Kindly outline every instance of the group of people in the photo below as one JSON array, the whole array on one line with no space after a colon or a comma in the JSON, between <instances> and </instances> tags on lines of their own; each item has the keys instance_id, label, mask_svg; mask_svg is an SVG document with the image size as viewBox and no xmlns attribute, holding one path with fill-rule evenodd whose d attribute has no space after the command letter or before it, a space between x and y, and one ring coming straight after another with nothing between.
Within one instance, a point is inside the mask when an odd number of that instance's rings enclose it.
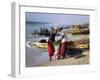
<instances>
[{"instance_id":1,"label":"group of people","mask_svg":"<svg viewBox=\"0 0 100 80\"><path fill-rule=\"evenodd\" d=\"M66 37L62 28L60 29L59 30L59 31L52 29L52 30L49 36L48 45L48 52L50 59L51 62L53 58L54 59L56 59L54 60L59 59L64 59L66 55L66 53L68 49L67 41L67 37ZM56 34L59 32L61 32L61 38L59 40L55 40Z\"/></svg>"}]
</instances>

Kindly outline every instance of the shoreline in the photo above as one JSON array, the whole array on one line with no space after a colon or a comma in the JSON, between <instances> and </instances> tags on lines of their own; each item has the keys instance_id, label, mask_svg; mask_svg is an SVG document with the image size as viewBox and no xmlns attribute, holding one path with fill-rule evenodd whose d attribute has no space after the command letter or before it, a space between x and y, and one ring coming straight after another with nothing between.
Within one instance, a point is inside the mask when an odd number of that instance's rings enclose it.
<instances>
[{"instance_id":1,"label":"shoreline","mask_svg":"<svg viewBox=\"0 0 100 80\"><path fill-rule=\"evenodd\" d=\"M48 66L56 66L71 65L80 65L89 64L90 63L89 60L90 62L89 55L89 50L87 50L81 51L83 52L79 55L76 55L81 57L77 58L76 60L74 55L74 57L69 57L64 59L54 60L54 59L51 61L49 61L49 59L48 52L41 52L41 50L37 50L37 48L26 47L26 52L27 50L26 55L26 67L41 67L45 66L43 67Z\"/></svg>"},{"instance_id":2,"label":"shoreline","mask_svg":"<svg viewBox=\"0 0 100 80\"><path fill-rule=\"evenodd\" d=\"M39 51L40 50L36 50L36 48L27 47L26 45L26 52L27 50L26 55L26 65L24 66L29 67L33 67L41 65L49 61L49 57L47 52L41 52L41 50Z\"/></svg>"}]
</instances>

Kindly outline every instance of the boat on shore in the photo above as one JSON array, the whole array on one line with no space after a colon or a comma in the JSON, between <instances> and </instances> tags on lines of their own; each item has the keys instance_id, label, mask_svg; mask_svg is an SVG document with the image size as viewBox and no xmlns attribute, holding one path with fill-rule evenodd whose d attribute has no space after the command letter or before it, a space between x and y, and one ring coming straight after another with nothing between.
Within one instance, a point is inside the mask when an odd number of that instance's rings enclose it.
<instances>
[{"instance_id":1,"label":"boat on shore","mask_svg":"<svg viewBox=\"0 0 100 80\"><path fill-rule=\"evenodd\" d=\"M40 38L39 40L35 41L34 41L31 43L33 48L34 46L38 48L47 49L48 47L48 37L44 38ZM61 39L61 36L57 36L55 37L56 39L57 40Z\"/></svg>"},{"instance_id":2,"label":"boat on shore","mask_svg":"<svg viewBox=\"0 0 100 80\"><path fill-rule=\"evenodd\" d=\"M48 48L47 41L43 39L38 42L32 42L32 46L35 46L39 48L47 49Z\"/></svg>"},{"instance_id":3,"label":"boat on shore","mask_svg":"<svg viewBox=\"0 0 100 80\"><path fill-rule=\"evenodd\" d=\"M74 28L76 29L72 29L68 31L68 33L73 34L89 34L89 28L80 29Z\"/></svg>"},{"instance_id":4,"label":"boat on shore","mask_svg":"<svg viewBox=\"0 0 100 80\"><path fill-rule=\"evenodd\" d=\"M35 46L39 48L47 49L48 47L47 43L42 43L36 42L32 45Z\"/></svg>"},{"instance_id":5,"label":"boat on shore","mask_svg":"<svg viewBox=\"0 0 100 80\"><path fill-rule=\"evenodd\" d=\"M69 41L69 44L70 48L81 48L88 49L89 47L89 39L85 39L83 40L79 40L73 41Z\"/></svg>"},{"instance_id":6,"label":"boat on shore","mask_svg":"<svg viewBox=\"0 0 100 80\"><path fill-rule=\"evenodd\" d=\"M70 48L89 48L89 39L84 39L86 40L80 40L72 41L68 41ZM41 42L32 42L32 46L34 46L38 48L47 49L48 47L48 43L47 42L43 42L39 41Z\"/></svg>"}]
</instances>

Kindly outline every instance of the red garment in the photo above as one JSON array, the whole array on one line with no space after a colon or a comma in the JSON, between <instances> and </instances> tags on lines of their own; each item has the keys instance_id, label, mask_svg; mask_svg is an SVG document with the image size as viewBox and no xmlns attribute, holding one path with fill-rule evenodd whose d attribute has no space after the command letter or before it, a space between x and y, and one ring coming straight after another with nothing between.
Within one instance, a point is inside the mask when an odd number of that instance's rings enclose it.
<instances>
[{"instance_id":1,"label":"red garment","mask_svg":"<svg viewBox=\"0 0 100 80\"><path fill-rule=\"evenodd\" d=\"M49 56L53 56L55 51L53 44L49 41L48 44L48 50Z\"/></svg>"},{"instance_id":2,"label":"red garment","mask_svg":"<svg viewBox=\"0 0 100 80\"><path fill-rule=\"evenodd\" d=\"M67 42L65 42L61 44L60 51L60 56L66 57L65 56L65 54L68 49L68 45Z\"/></svg>"}]
</instances>

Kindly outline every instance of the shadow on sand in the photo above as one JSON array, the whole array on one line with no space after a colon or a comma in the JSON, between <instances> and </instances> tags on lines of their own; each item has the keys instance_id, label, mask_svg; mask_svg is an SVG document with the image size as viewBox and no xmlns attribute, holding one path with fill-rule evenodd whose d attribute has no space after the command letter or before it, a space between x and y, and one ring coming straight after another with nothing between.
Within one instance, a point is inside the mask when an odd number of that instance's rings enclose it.
<instances>
[{"instance_id":1,"label":"shadow on sand","mask_svg":"<svg viewBox=\"0 0 100 80\"><path fill-rule=\"evenodd\" d=\"M75 57L75 59L87 56L82 54L83 52L89 50L87 49L75 48L70 48L67 53L69 53L67 54L71 56L69 57Z\"/></svg>"}]
</instances>

